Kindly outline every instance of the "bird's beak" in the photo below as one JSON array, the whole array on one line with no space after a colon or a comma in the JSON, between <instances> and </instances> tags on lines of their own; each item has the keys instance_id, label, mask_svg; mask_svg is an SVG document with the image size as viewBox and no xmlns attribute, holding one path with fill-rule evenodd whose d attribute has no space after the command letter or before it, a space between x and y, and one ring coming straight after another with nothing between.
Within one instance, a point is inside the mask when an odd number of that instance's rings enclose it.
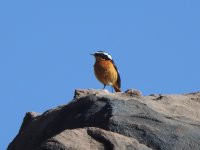
<instances>
[{"instance_id":1,"label":"bird's beak","mask_svg":"<svg viewBox=\"0 0 200 150\"><path fill-rule=\"evenodd\" d=\"M95 56L94 54L90 54L90 55Z\"/></svg>"}]
</instances>

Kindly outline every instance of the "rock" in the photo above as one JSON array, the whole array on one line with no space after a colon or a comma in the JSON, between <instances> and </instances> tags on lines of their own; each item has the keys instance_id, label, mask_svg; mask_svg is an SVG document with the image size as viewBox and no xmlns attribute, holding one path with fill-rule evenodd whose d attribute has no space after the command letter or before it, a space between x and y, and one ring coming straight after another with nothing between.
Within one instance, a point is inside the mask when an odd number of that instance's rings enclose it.
<instances>
[{"instance_id":1,"label":"rock","mask_svg":"<svg viewBox=\"0 0 200 150\"><path fill-rule=\"evenodd\" d=\"M142 94L139 90L131 89L127 89L129 90L125 91L125 93L131 96L142 96Z\"/></svg>"},{"instance_id":2,"label":"rock","mask_svg":"<svg viewBox=\"0 0 200 150\"><path fill-rule=\"evenodd\" d=\"M132 138L121 135L116 133L93 127L89 127L87 128L81 128L69 130L65 130L53 137L45 141L38 150L48 150L67 149L88 150L110 149L115 149L124 150L128 149L133 150L149 150L151 149L142 144L139 144L138 141Z\"/></svg>"},{"instance_id":3,"label":"rock","mask_svg":"<svg viewBox=\"0 0 200 150\"><path fill-rule=\"evenodd\" d=\"M122 93L109 93L103 90L76 90L75 93L74 100L67 105L57 107L57 108L49 110L40 115L34 115L34 117L29 117L30 113L24 117L32 119L25 119L18 134L8 147L8 150L54 150L77 149L127 149L144 150L148 149L159 150L199 150L200 144L200 93L195 93L179 95L162 95L140 96L132 96Z\"/></svg>"},{"instance_id":4,"label":"rock","mask_svg":"<svg viewBox=\"0 0 200 150\"><path fill-rule=\"evenodd\" d=\"M29 123L30 124L34 119L34 117L35 119L38 115L40 115L35 112L27 112L23 120L23 122L21 126L21 130L18 132L22 132L22 130L26 128L26 125L27 127Z\"/></svg>"}]
</instances>

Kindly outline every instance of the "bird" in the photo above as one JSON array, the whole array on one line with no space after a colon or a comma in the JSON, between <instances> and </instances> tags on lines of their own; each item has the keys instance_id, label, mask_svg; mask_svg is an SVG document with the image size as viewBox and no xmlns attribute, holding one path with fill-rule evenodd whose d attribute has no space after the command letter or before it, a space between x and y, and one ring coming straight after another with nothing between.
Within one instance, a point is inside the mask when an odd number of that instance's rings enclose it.
<instances>
[{"instance_id":1,"label":"bird","mask_svg":"<svg viewBox=\"0 0 200 150\"><path fill-rule=\"evenodd\" d=\"M113 87L116 93L117 92L121 92L121 78L118 70L116 65L115 64L114 60L113 60L111 55L104 51L98 51L92 54L95 58L94 71L94 73L97 79L104 85L103 90L108 85Z\"/></svg>"}]
</instances>

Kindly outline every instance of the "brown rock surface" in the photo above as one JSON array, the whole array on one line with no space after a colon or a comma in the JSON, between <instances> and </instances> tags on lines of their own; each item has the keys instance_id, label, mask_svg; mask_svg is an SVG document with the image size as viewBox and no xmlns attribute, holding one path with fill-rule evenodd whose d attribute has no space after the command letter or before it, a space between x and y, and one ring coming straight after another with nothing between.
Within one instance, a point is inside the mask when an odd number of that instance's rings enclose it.
<instances>
[{"instance_id":1,"label":"brown rock surface","mask_svg":"<svg viewBox=\"0 0 200 150\"><path fill-rule=\"evenodd\" d=\"M138 141L132 138L121 135L116 133L93 127L88 127L90 128L81 128L69 130L65 130L59 134L49 139L43 143L39 150L45 149L49 149L50 146L52 148L50 149L55 149L58 147L62 147L65 149L89 150L109 149L124 150L130 149L131 150L149 150L151 149L147 147L142 144L139 144Z\"/></svg>"}]
</instances>

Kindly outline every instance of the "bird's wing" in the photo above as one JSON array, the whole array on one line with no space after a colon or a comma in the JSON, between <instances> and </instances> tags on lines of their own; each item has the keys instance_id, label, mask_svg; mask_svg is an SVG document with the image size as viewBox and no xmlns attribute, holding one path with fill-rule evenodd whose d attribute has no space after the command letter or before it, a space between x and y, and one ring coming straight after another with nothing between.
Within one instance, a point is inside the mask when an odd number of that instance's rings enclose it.
<instances>
[{"instance_id":1,"label":"bird's wing","mask_svg":"<svg viewBox=\"0 0 200 150\"><path fill-rule=\"evenodd\" d=\"M118 68L117 67L114 61L112 59L112 62L117 72L118 76L117 83L119 88L121 88L121 79Z\"/></svg>"}]
</instances>

